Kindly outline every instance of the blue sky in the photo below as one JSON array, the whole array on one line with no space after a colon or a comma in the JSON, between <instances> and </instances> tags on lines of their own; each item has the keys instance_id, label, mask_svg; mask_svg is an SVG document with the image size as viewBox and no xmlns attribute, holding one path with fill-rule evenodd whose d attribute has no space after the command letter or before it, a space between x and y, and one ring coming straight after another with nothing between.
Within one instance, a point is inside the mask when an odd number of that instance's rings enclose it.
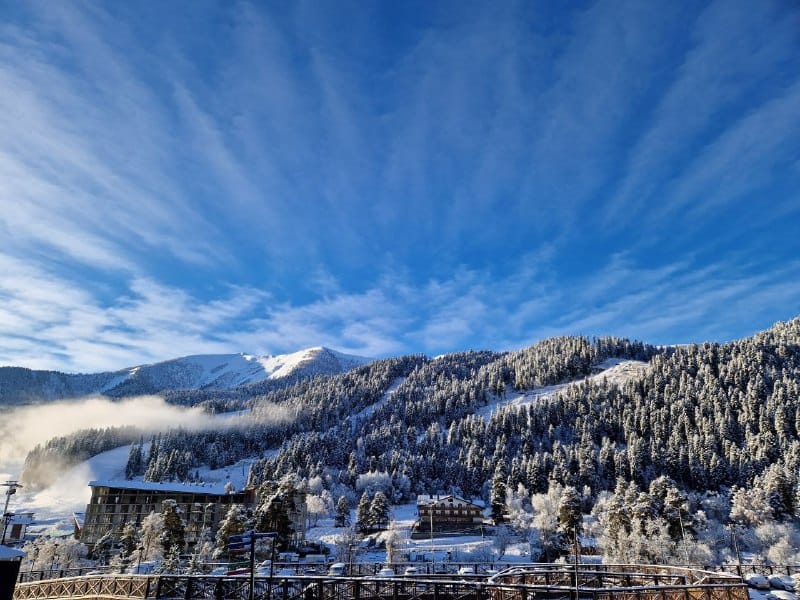
<instances>
[{"instance_id":1,"label":"blue sky","mask_svg":"<svg viewBox=\"0 0 800 600\"><path fill-rule=\"evenodd\" d=\"M422 351L431 354L473 348L514 349L557 334L620 335L663 343L734 339L800 313L800 5L785 1L643 2L437 2L48 2L3 3L0 38L0 363L78 371L118 368L192 353L281 353L319 344L370 357Z\"/></svg>"}]
</instances>

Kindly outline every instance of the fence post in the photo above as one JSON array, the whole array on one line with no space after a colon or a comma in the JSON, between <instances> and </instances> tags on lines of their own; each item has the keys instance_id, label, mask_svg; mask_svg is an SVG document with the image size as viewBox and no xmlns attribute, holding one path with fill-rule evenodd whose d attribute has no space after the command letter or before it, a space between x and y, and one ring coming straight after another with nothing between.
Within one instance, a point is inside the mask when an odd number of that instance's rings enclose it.
<instances>
[{"instance_id":1,"label":"fence post","mask_svg":"<svg viewBox=\"0 0 800 600\"><path fill-rule=\"evenodd\" d=\"M184 596L185 600L191 600L192 598L191 587L192 589L192 577L188 576L186 580L186 585L185 594Z\"/></svg>"},{"instance_id":2,"label":"fence post","mask_svg":"<svg viewBox=\"0 0 800 600\"><path fill-rule=\"evenodd\" d=\"M159 598L161 597L162 577L159 575L156 579L156 581L155 598Z\"/></svg>"}]
</instances>

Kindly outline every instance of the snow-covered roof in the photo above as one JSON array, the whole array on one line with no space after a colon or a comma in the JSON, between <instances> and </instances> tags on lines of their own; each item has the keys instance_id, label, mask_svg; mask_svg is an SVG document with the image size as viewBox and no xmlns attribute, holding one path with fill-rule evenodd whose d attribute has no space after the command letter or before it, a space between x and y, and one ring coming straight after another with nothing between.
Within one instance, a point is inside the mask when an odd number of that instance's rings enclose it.
<instances>
[{"instance_id":1,"label":"snow-covered roof","mask_svg":"<svg viewBox=\"0 0 800 600\"><path fill-rule=\"evenodd\" d=\"M33 512L25 512L23 513L16 513L10 516L8 521L9 525L14 524L29 525L35 522L33 518L34 514Z\"/></svg>"},{"instance_id":2,"label":"snow-covered roof","mask_svg":"<svg viewBox=\"0 0 800 600\"><path fill-rule=\"evenodd\" d=\"M0 561L8 561L21 559L25 556L24 552L9 547L4 545L0 545Z\"/></svg>"},{"instance_id":3,"label":"snow-covered roof","mask_svg":"<svg viewBox=\"0 0 800 600\"><path fill-rule=\"evenodd\" d=\"M444 501L451 498L455 501L474 505L482 508L483 507L482 503L471 501L452 494L432 495L423 494L417 496L417 506L426 505Z\"/></svg>"},{"instance_id":4,"label":"snow-covered roof","mask_svg":"<svg viewBox=\"0 0 800 600\"><path fill-rule=\"evenodd\" d=\"M88 483L89 487L104 487L125 489L147 491L153 491L204 494L225 495L224 483L215 483L201 484L177 482L148 482L124 480L95 480Z\"/></svg>"}]
</instances>

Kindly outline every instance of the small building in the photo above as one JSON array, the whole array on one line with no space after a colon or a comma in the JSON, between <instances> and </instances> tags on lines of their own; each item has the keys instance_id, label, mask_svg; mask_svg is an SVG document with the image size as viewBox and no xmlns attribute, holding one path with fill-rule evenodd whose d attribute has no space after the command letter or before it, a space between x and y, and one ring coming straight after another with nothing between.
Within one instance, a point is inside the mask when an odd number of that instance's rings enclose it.
<instances>
[{"instance_id":1,"label":"small building","mask_svg":"<svg viewBox=\"0 0 800 600\"><path fill-rule=\"evenodd\" d=\"M75 529L80 532L80 539L91 548L104 535L110 531L114 539L119 540L125 525L130 523L138 528L144 518L152 512L161 512L163 501L170 499L176 502L186 525L185 536L187 551L193 548L204 528L208 527L215 531L232 504L241 504L251 508L255 503L255 489L227 492L222 484L196 484L169 482L124 481L90 481L91 500L82 516L76 513Z\"/></svg>"},{"instance_id":2,"label":"small building","mask_svg":"<svg viewBox=\"0 0 800 600\"><path fill-rule=\"evenodd\" d=\"M480 527L484 521L483 506L454 495L421 495L417 497L418 530L425 530L429 529L440 530L474 528Z\"/></svg>"},{"instance_id":3,"label":"small building","mask_svg":"<svg viewBox=\"0 0 800 600\"><path fill-rule=\"evenodd\" d=\"M6 527L4 542L9 545L18 544L25 541L26 530L28 526L34 523L34 512L17 512L9 515Z\"/></svg>"}]
</instances>

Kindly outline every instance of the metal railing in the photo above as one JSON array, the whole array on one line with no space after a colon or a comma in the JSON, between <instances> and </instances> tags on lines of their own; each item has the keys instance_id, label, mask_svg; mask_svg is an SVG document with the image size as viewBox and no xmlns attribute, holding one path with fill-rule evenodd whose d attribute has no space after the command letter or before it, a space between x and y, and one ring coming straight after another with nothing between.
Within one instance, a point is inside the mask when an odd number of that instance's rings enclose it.
<instances>
[{"instance_id":1,"label":"metal railing","mask_svg":"<svg viewBox=\"0 0 800 600\"><path fill-rule=\"evenodd\" d=\"M485 576L490 573L516 567L533 567L537 568L548 567L547 563L515 563L502 561L494 562L397 562L392 564L396 574L401 575L406 567L411 566L415 567L419 575L437 576L451 574L463 575L459 570L465 567L477 576ZM695 571L715 572L724 571L740 576L750 572L754 572L766 575L778 574L789 575L800 573L800 565L777 565L761 563L748 563L740 565L735 563L712 565L681 565L666 567L671 570L684 569ZM60 569L38 570L21 570L18 577L18 583L81 576L93 572L102 571L111 572L111 566L89 566ZM381 562L367 563L359 562L348 565L347 574L354 577L359 577L376 575L385 564ZM275 563L275 571L284 568L293 569L298 576L306 574L313 568L327 570L328 565L320 565L296 563ZM619 569L621 565L599 565L591 563L579 563L581 570L601 567L605 569L609 567ZM654 566L642 565L626 565L632 569L648 569ZM215 565L208 565L208 571Z\"/></svg>"},{"instance_id":2,"label":"metal railing","mask_svg":"<svg viewBox=\"0 0 800 600\"><path fill-rule=\"evenodd\" d=\"M255 578L253 595L260 600L748 600L747 588L741 583L712 583L677 585L612 586L603 588L568 585L542 585L505 582L493 583L438 578L310 577ZM51 600L63 598L102 599L181 600L199 599L218 600L247 600L250 590L249 577L182 576L170 575L96 575L22 583L16 587L14 600Z\"/></svg>"}]
</instances>

